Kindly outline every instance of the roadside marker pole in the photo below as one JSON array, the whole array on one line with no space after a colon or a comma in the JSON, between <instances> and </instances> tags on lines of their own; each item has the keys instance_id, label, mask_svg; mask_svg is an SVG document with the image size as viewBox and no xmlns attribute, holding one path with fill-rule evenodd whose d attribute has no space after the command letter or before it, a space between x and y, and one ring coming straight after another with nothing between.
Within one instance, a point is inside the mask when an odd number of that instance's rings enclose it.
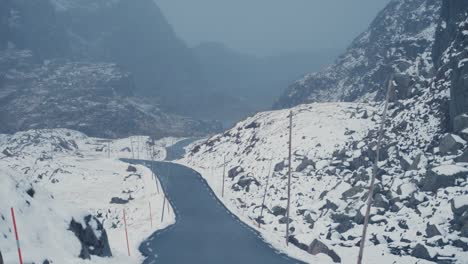
<instances>
[{"instance_id":1,"label":"roadside marker pole","mask_svg":"<svg viewBox=\"0 0 468 264\"><path fill-rule=\"evenodd\" d=\"M387 114L390 95L393 87L393 75L389 81L384 109L377 142L376 155L373 166L373 171L367 200L367 204L364 222L363 231L360 243L360 249L357 262L359 264L361 264L363 258L366 238L368 225L369 221L370 213L373 201L373 196L375 185L375 181L378 169L378 165L380 153L381 142L383 138L386 120L387 118Z\"/></svg>"},{"instance_id":2,"label":"roadside marker pole","mask_svg":"<svg viewBox=\"0 0 468 264\"><path fill-rule=\"evenodd\" d=\"M110 141L108 141L108 158L110 158L110 152L111 154L110 145Z\"/></svg>"},{"instance_id":3,"label":"roadside marker pole","mask_svg":"<svg viewBox=\"0 0 468 264\"><path fill-rule=\"evenodd\" d=\"M258 225L260 228L260 220L262 219L263 215L263 211L264 209L266 196L268 188L270 176L271 172L272 162L273 159L270 159L269 165L269 169L267 177L267 181L265 187L264 195L263 196L261 210Z\"/></svg>"},{"instance_id":4,"label":"roadside marker pole","mask_svg":"<svg viewBox=\"0 0 468 264\"><path fill-rule=\"evenodd\" d=\"M130 249L129 245L128 232L127 227L126 216L126 212L124 208L123 210L124 223L125 229L125 235L127 244L128 256L130 256Z\"/></svg>"},{"instance_id":5,"label":"roadside marker pole","mask_svg":"<svg viewBox=\"0 0 468 264\"><path fill-rule=\"evenodd\" d=\"M166 201L166 197L164 193L163 203L162 210L161 221L162 223L164 219L165 207Z\"/></svg>"},{"instance_id":6,"label":"roadside marker pole","mask_svg":"<svg viewBox=\"0 0 468 264\"><path fill-rule=\"evenodd\" d=\"M150 217L151 229L153 227L152 214L151 202L149 202L149 209Z\"/></svg>"},{"instance_id":7,"label":"roadside marker pole","mask_svg":"<svg viewBox=\"0 0 468 264\"><path fill-rule=\"evenodd\" d=\"M11 206L11 213L14 226L15 235L16 239L17 246L19 259L19 263L22 264L23 264L22 255L20 247L20 243L19 239L17 226L16 221L14 210L13 206L12 208Z\"/></svg>"},{"instance_id":8,"label":"roadside marker pole","mask_svg":"<svg viewBox=\"0 0 468 264\"><path fill-rule=\"evenodd\" d=\"M222 197L224 197L225 182L226 166L226 156L224 156L224 166L223 171L222 186Z\"/></svg>"},{"instance_id":9,"label":"roadside marker pole","mask_svg":"<svg viewBox=\"0 0 468 264\"><path fill-rule=\"evenodd\" d=\"M293 112L291 111L289 116L290 120L289 131L289 155L288 160L289 158L288 166L289 164L288 175L288 196L287 205L286 226L286 244L288 247L289 241L289 232L290 206L291 182L291 165L292 157L291 159L292 153L292 136L293 116Z\"/></svg>"}]
</instances>

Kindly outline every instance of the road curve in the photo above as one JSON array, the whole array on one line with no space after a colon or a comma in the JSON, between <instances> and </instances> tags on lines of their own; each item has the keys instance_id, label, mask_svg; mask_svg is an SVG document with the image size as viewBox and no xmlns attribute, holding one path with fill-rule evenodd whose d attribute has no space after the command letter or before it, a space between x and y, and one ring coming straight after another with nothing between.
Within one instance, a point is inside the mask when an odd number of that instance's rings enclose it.
<instances>
[{"instance_id":1,"label":"road curve","mask_svg":"<svg viewBox=\"0 0 468 264\"><path fill-rule=\"evenodd\" d=\"M145 257L145 264L155 263L169 264L279 264L303 263L278 252L263 240L258 232L241 222L237 217L230 213L216 197L204 179L196 171L184 166L167 162L153 162L153 169L160 179L176 215L176 223L166 229L157 231L146 241L141 244L140 250ZM175 153L171 157L181 156L180 148L183 148L183 144L179 144L175 149L167 149ZM151 167L150 161L125 160L135 164L141 164Z\"/></svg>"}]
</instances>

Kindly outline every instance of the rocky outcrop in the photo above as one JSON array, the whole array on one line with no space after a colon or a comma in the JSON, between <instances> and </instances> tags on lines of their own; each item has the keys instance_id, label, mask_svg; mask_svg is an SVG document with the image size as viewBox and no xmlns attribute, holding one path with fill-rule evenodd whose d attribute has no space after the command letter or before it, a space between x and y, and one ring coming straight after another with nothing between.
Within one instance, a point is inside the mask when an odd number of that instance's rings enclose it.
<instances>
[{"instance_id":1,"label":"rocky outcrop","mask_svg":"<svg viewBox=\"0 0 468 264\"><path fill-rule=\"evenodd\" d=\"M83 259L91 259L91 255L102 257L111 257L112 255L106 231L98 219L90 215L83 218L85 226L82 225L82 222L76 222L73 218L69 228L76 236L79 240L81 244L82 248L79 257Z\"/></svg>"},{"instance_id":2,"label":"rocky outcrop","mask_svg":"<svg viewBox=\"0 0 468 264\"><path fill-rule=\"evenodd\" d=\"M80 131L90 136L105 137L121 137L136 134L144 134L162 137L166 135L204 134L217 126L213 123L197 121L175 115L167 114L144 100L140 100L133 96L134 90L133 77L116 65L111 63L76 62L64 60L54 60L41 64L35 63L32 52L10 49L5 51L0 51L0 70L4 73L0 88L0 119L3 123L0 127L0 133L11 133L23 130L47 128L67 128Z\"/></svg>"},{"instance_id":3,"label":"rocky outcrop","mask_svg":"<svg viewBox=\"0 0 468 264\"><path fill-rule=\"evenodd\" d=\"M441 165L441 166L434 168L430 170L422 181L421 186L422 190L427 191L435 192L439 189L451 186L455 186L457 179L461 179L466 180L468 177L468 169L460 166L452 165Z\"/></svg>"},{"instance_id":4,"label":"rocky outcrop","mask_svg":"<svg viewBox=\"0 0 468 264\"><path fill-rule=\"evenodd\" d=\"M413 1L401 0L390 1L385 9L381 11L366 31L356 38L346 52L331 66L321 72L310 74L293 84L280 98L274 106L276 108L285 108L304 103L330 101L361 101L367 99L382 99L385 94L386 84L393 73L396 87L393 99L403 99L416 94L419 86L425 84L421 77L431 76L433 67L431 61L425 59L431 52L440 9L440 1L434 0L417 0Z\"/></svg>"},{"instance_id":5,"label":"rocky outcrop","mask_svg":"<svg viewBox=\"0 0 468 264\"><path fill-rule=\"evenodd\" d=\"M455 120L457 116L468 113L468 59L468 51L466 48L468 45L468 1L456 1L444 0L442 6L440 22L436 34L435 42L432 55L437 71L436 85L450 89L450 126L460 132L460 127L454 127Z\"/></svg>"}]
</instances>

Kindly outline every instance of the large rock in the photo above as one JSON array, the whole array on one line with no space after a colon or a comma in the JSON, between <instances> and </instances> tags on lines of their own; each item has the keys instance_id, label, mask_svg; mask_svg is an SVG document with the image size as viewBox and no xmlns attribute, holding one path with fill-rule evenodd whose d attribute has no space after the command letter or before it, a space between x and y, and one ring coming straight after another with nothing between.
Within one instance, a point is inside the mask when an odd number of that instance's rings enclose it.
<instances>
[{"instance_id":1,"label":"large rock","mask_svg":"<svg viewBox=\"0 0 468 264\"><path fill-rule=\"evenodd\" d=\"M4 264L3 259L1 252L0 250L0 264Z\"/></svg>"},{"instance_id":2,"label":"large rock","mask_svg":"<svg viewBox=\"0 0 468 264\"><path fill-rule=\"evenodd\" d=\"M433 168L427 172L425 176L420 183L420 185L423 191L428 191L435 192L439 189L451 186L455 186L455 184L457 179L466 179L468 176L468 169L460 166L454 165L441 165L441 166Z\"/></svg>"},{"instance_id":3,"label":"large rock","mask_svg":"<svg viewBox=\"0 0 468 264\"><path fill-rule=\"evenodd\" d=\"M428 260L430 261L433 260L433 259L429 253L427 249L424 245L420 244L417 244L413 249L411 253L411 257L412 256L416 258Z\"/></svg>"},{"instance_id":4,"label":"large rock","mask_svg":"<svg viewBox=\"0 0 468 264\"><path fill-rule=\"evenodd\" d=\"M460 150L463 148L466 143L463 139L456 135L451 134L448 134L444 135L440 142L439 149L440 153L445 155L446 154L455 154Z\"/></svg>"},{"instance_id":5,"label":"large rock","mask_svg":"<svg viewBox=\"0 0 468 264\"><path fill-rule=\"evenodd\" d=\"M245 188L247 192L250 191L250 186L251 184L255 184L256 186L260 186L260 184L253 176L249 176L245 175L240 177L237 183L237 185L241 187L241 188Z\"/></svg>"},{"instance_id":6,"label":"large rock","mask_svg":"<svg viewBox=\"0 0 468 264\"><path fill-rule=\"evenodd\" d=\"M454 132L457 133L458 133L468 128L468 114L465 114L457 116L454 119Z\"/></svg>"},{"instance_id":7,"label":"large rock","mask_svg":"<svg viewBox=\"0 0 468 264\"><path fill-rule=\"evenodd\" d=\"M316 239L314 239L312 243L309 246L307 251L311 254L314 255L321 254L325 254L329 256L333 261L335 263L341 263L341 259L334 251L329 249L325 244L320 241Z\"/></svg>"},{"instance_id":8,"label":"large rock","mask_svg":"<svg viewBox=\"0 0 468 264\"><path fill-rule=\"evenodd\" d=\"M464 196L459 196L452 199L451 202L451 206L454 217L453 221L451 223L453 228L456 230L460 231L462 236L467 237L468 237L468 195L462 195Z\"/></svg>"},{"instance_id":9,"label":"large rock","mask_svg":"<svg viewBox=\"0 0 468 264\"><path fill-rule=\"evenodd\" d=\"M285 208L278 205L274 206L271 210L273 215L278 216L285 216L286 214L286 210Z\"/></svg>"},{"instance_id":10,"label":"large rock","mask_svg":"<svg viewBox=\"0 0 468 264\"><path fill-rule=\"evenodd\" d=\"M233 168L231 168L228 172L228 177L230 178L234 178L240 174L244 173L244 169L242 167L238 166L237 166Z\"/></svg>"},{"instance_id":11,"label":"large rock","mask_svg":"<svg viewBox=\"0 0 468 264\"><path fill-rule=\"evenodd\" d=\"M456 158L455 159L456 162L461 162L468 163L468 149L464 151L463 154L462 154Z\"/></svg>"},{"instance_id":12,"label":"large rock","mask_svg":"<svg viewBox=\"0 0 468 264\"><path fill-rule=\"evenodd\" d=\"M435 236L440 236L441 234L437 227L438 226L433 225L428 223L426 227L425 233L426 231L426 236L427 238L431 238Z\"/></svg>"},{"instance_id":13,"label":"large rock","mask_svg":"<svg viewBox=\"0 0 468 264\"><path fill-rule=\"evenodd\" d=\"M99 257L111 257L112 255L106 231L103 226L98 219L90 215L83 218L85 225L84 227L80 221L78 222L73 219L70 224L69 228L76 236L79 240L82 246L81 251L79 257L83 259L90 259L92 254Z\"/></svg>"},{"instance_id":14,"label":"large rock","mask_svg":"<svg viewBox=\"0 0 468 264\"><path fill-rule=\"evenodd\" d=\"M304 158L301 162L297 167L296 170L297 172L301 172L307 168L309 166L311 166L315 168L315 163L314 161L309 159L306 157L304 157Z\"/></svg>"}]
</instances>

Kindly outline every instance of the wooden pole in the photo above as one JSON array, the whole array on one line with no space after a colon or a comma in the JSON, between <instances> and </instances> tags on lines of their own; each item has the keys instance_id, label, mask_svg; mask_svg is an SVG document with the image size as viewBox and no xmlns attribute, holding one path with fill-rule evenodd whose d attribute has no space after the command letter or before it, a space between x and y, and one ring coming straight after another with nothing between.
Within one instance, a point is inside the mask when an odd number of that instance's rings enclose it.
<instances>
[{"instance_id":1,"label":"wooden pole","mask_svg":"<svg viewBox=\"0 0 468 264\"><path fill-rule=\"evenodd\" d=\"M22 255L20 245L19 237L18 232L15 215L13 206L12 208L11 206L11 210L12 220L13 222L15 235L17 247L18 252L19 262L21 264L23 264Z\"/></svg>"},{"instance_id":2,"label":"wooden pole","mask_svg":"<svg viewBox=\"0 0 468 264\"><path fill-rule=\"evenodd\" d=\"M161 222L165 221L164 220L165 207L166 201L166 197L164 194L162 209Z\"/></svg>"},{"instance_id":3,"label":"wooden pole","mask_svg":"<svg viewBox=\"0 0 468 264\"><path fill-rule=\"evenodd\" d=\"M149 207L150 219L151 229L153 227L152 214L151 202L149 202Z\"/></svg>"},{"instance_id":4,"label":"wooden pole","mask_svg":"<svg viewBox=\"0 0 468 264\"><path fill-rule=\"evenodd\" d=\"M260 215L259 220L259 228L260 226L260 220L261 220L263 216L263 212L265 205L266 196L268 188L270 176L272 163L272 159L270 159L268 175L267 176L267 181L266 183L264 192L262 202Z\"/></svg>"},{"instance_id":5,"label":"wooden pole","mask_svg":"<svg viewBox=\"0 0 468 264\"><path fill-rule=\"evenodd\" d=\"M380 127L378 139L377 144L376 155L373 166L373 172L369 189L369 192L367 200L367 205L364 222L363 231L360 243L360 248L357 263L362 264L362 259L363 257L366 238L368 225L369 222L370 212L372 206L374 189L375 187L375 181L378 169L378 165L380 152L381 142L383 138L385 125L387 117L387 113L389 101L390 94L393 87L393 75L389 82L387 92L385 104L383 114L382 121Z\"/></svg>"},{"instance_id":6,"label":"wooden pole","mask_svg":"<svg viewBox=\"0 0 468 264\"><path fill-rule=\"evenodd\" d=\"M224 166L223 170L222 185L222 197L224 197L225 182L226 166L227 165L226 162L226 154L224 157Z\"/></svg>"},{"instance_id":7,"label":"wooden pole","mask_svg":"<svg viewBox=\"0 0 468 264\"><path fill-rule=\"evenodd\" d=\"M287 205L286 226L286 243L287 247L289 243L288 241L289 237L289 227L290 211L290 207L291 201L290 203L291 185L291 171L292 151L292 133L293 117L293 113L291 110L290 114L289 137L289 154L288 161L289 159L288 166L288 196Z\"/></svg>"},{"instance_id":8,"label":"wooden pole","mask_svg":"<svg viewBox=\"0 0 468 264\"><path fill-rule=\"evenodd\" d=\"M111 154L110 145L110 141L108 141L108 158L110 158L110 152Z\"/></svg>"},{"instance_id":9,"label":"wooden pole","mask_svg":"<svg viewBox=\"0 0 468 264\"><path fill-rule=\"evenodd\" d=\"M126 243L127 243L128 256L130 256L130 249L129 245L128 232L127 228L126 215L125 209L123 209L124 224L125 230Z\"/></svg>"},{"instance_id":10,"label":"wooden pole","mask_svg":"<svg viewBox=\"0 0 468 264\"><path fill-rule=\"evenodd\" d=\"M133 139L131 138L130 137L131 144L131 148L132 156L133 160L135 158L134 153L133 143Z\"/></svg>"}]
</instances>

